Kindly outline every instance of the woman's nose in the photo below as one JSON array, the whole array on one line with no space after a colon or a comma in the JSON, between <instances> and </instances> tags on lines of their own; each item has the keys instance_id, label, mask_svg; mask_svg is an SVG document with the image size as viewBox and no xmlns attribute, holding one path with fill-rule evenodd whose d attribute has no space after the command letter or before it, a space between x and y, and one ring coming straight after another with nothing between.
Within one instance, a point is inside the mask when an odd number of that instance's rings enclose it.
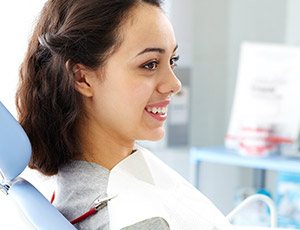
<instances>
[{"instance_id":1,"label":"woman's nose","mask_svg":"<svg viewBox=\"0 0 300 230\"><path fill-rule=\"evenodd\" d=\"M170 70L166 75L162 76L162 80L159 85L158 87L158 91L163 94L167 94L174 93L174 94L178 93L181 89L182 84L181 83L179 79L178 79L173 71L174 70Z\"/></svg>"}]
</instances>

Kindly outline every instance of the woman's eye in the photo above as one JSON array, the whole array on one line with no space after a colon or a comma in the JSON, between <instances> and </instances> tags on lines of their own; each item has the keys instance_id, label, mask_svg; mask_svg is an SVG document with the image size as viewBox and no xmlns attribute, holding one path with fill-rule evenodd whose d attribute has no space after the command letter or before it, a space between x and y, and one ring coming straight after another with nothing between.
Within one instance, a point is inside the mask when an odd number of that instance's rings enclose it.
<instances>
[{"instance_id":1,"label":"woman's eye","mask_svg":"<svg viewBox=\"0 0 300 230\"><path fill-rule=\"evenodd\" d=\"M157 69L158 65L158 62L156 61L151 61L151 62L144 64L143 67L144 68L148 70L153 70Z\"/></svg>"},{"instance_id":2,"label":"woman's eye","mask_svg":"<svg viewBox=\"0 0 300 230\"><path fill-rule=\"evenodd\" d=\"M170 59L170 64L172 68L175 68L177 65L178 59L179 61L179 56L176 56Z\"/></svg>"}]
</instances>

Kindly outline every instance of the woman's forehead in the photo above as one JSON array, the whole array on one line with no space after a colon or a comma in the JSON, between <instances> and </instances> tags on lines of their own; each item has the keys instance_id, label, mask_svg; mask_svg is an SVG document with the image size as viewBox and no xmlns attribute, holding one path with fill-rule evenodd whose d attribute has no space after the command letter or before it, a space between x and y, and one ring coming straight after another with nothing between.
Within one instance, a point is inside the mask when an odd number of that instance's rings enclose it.
<instances>
[{"instance_id":1,"label":"woman's forehead","mask_svg":"<svg viewBox=\"0 0 300 230\"><path fill-rule=\"evenodd\" d=\"M176 42L174 32L171 24L168 19L164 13L160 8L146 4L142 4L137 7L133 9L126 23L123 24L120 31L122 39L122 43L120 48L126 50L126 52L131 52L135 53L149 47L159 47L166 50L173 52Z\"/></svg>"}]
</instances>

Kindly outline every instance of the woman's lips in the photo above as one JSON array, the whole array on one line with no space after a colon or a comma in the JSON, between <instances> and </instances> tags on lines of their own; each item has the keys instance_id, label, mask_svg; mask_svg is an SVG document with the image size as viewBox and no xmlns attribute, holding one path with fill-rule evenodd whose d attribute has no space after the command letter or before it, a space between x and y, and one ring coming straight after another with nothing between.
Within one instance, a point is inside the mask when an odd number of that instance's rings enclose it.
<instances>
[{"instance_id":1,"label":"woman's lips","mask_svg":"<svg viewBox=\"0 0 300 230\"><path fill-rule=\"evenodd\" d=\"M166 100L159 102L150 104L146 106L145 110L150 116L159 121L165 121L167 117L167 107L170 102L170 100Z\"/></svg>"}]
</instances>

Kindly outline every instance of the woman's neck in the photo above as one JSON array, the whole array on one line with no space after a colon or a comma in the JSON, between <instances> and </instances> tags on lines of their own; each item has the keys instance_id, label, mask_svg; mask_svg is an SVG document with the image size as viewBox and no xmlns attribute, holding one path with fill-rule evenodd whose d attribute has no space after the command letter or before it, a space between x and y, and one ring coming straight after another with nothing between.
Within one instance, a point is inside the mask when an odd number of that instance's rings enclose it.
<instances>
[{"instance_id":1,"label":"woman's neck","mask_svg":"<svg viewBox=\"0 0 300 230\"><path fill-rule=\"evenodd\" d=\"M86 128L80 130L80 137L82 149L82 154L79 160L83 160L96 163L110 170L121 161L131 154L133 151L134 145L134 141L121 142L120 138L114 137L108 132L101 131L93 129L92 127L88 128L84 127Z\"/></svg>"}]
</instances>

